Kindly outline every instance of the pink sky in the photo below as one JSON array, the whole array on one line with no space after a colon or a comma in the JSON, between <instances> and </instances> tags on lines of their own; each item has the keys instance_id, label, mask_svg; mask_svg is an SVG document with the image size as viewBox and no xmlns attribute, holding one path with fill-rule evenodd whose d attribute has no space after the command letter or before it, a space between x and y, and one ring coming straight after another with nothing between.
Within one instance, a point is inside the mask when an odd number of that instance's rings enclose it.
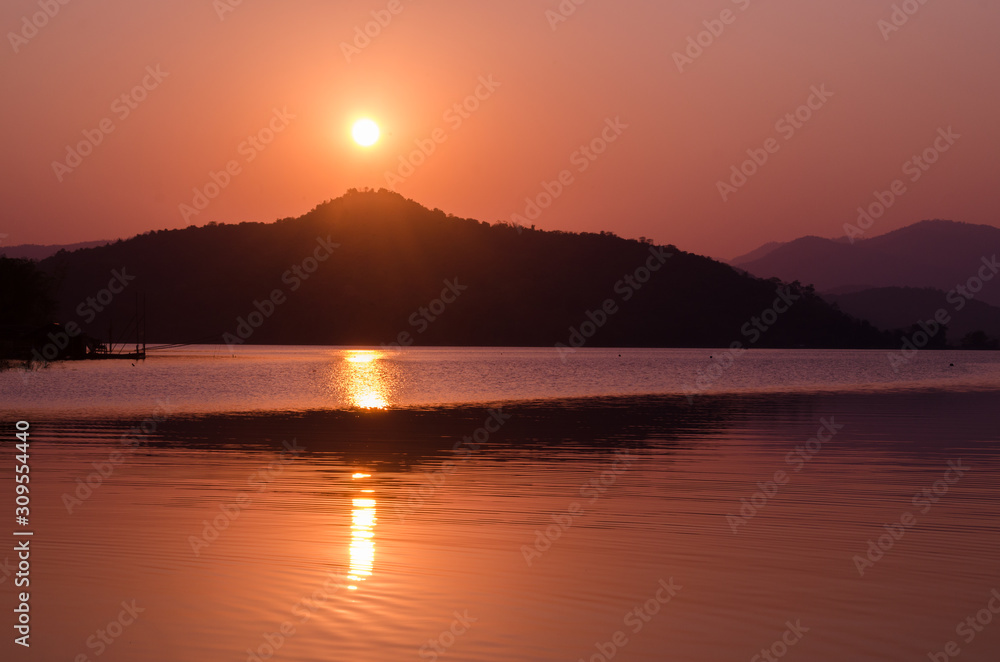
<instances>
[{"instance_id":1,"label":"pink sky","mask_svg":"<svg viewBox=\"0 0 1000 662\"><path fill-rule=\"evenodd\" d=\"M860 207L899 178L907 189L869 232L876 235L929 217L999 225L996 157L1000 150L1000 4L986 0L905 2L920 9L889 33L894 1L857 0L817 3L788 0L628 1L588 0L558 23L559 0L492 3L437 0L373 0L272 2L242 0L105 1L7 0L0 8L0 25L7 36L0 62L4 83L3 244L60 243L129 236L152 229L296 216L351 187L383 187L421 140L430 155L394 184L398 192L431 208L488 221L509 220L548 187L557 196L532 222L541 228L643 235L699 253L728 258L772 240L841 235ZM767 144L774 152L725 202L718 186L754 151L760 160ZM233 160L227 185L195 217L181 210ZM903 164L933 145L940 128L961 136L925 170ZM366 150L351 142L350 125L363 115L380 123L383 140ZM721 15L710 44L679 68L676 53ZM833 94L811 99L815 108L794 132L779 120L809 100L813 86ZM344 47L374 16L386 23L366 45L345 55ZM101 142L70 171L66 148L85 140L84 130ZM261 150L246 140L261 131L274 139ZM593 159L577 151L597 138ZM473 110L456 113L452 106L465 100Z\"/></svg>"}]
</instances>

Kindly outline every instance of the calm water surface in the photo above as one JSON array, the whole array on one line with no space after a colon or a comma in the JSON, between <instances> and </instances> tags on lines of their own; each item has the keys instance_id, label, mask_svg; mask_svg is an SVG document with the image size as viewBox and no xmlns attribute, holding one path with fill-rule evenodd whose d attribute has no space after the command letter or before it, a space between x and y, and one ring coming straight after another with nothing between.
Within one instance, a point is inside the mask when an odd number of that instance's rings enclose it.
<instances>
[{"instance_id":1,"label":"calm water surface","mask_svg":"<svg viewBox=\"0 0 1000 662\"><path fill-rule=\"evenodd\" d=\"M13 508L13 421L32 423L32 647L27 653L4 637L0 658L53 661L444 660L752 660L764 648L791 661L924 660L954 641L964 661L1000 660L1000 615L990 613L991 590L1000 589L1000 359L989 353L923 353L895 374L882 352L750 351L719 373L711 350L582 350L563 361L551 349L409 350L401 353L333 348L246 348L234 356L201 346L145 361L62 364L37 373L0 373L5 460L0 463L0 491ZM0 557L3 631L11 632L15 589L3 561L15 562L10 543ZM124 602L143 611L121 618Z\"/></svg>"}]
</instances>

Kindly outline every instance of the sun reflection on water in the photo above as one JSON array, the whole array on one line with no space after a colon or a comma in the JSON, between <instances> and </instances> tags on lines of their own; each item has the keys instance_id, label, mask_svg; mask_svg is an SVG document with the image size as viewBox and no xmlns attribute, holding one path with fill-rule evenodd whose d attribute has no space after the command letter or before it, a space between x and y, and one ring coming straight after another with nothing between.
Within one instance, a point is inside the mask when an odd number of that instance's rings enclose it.
<instances>
[{"instance_id":1,"label":"sun reflection on water","mask_svg":"<svg viewBox=\"0 0 1000 662\"><path fill-rule=\"evenodd\" d=\"M376 499L367 496L352 498L351 537L349 552L350 560L348 578L355 583L348 586L349 590L358 590L357 584L368 579L373 573L375 552L374 529L377 521L376 510ZM367 478L371 475L359 472L353 475L352 479ZM371 494L374 490L364 489L363 493Z\"/></svg>"},{"instance_id":2,"label":"sun reflection on water","mask_svg":"<svg viewBox=\"0 0 1000 662\"><path fill-rule=\"evenodd\" d=\"M349 406L365 409L385 409L389 407L390 381L387 368L382 360L384 353L374 350L350 350L344 357L344 369L335 373L334 379L342 380Z\"/></svg>"}]
</instances>

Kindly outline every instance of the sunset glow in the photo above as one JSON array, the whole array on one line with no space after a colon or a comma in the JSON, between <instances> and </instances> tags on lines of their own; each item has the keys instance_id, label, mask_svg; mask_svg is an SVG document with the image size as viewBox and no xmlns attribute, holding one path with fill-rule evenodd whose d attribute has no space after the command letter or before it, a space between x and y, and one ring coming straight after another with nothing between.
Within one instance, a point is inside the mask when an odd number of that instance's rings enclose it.
<instances>
[{"instance_id":1,"label":"sunset glow","mask_svg":"<svg viewBox=\"0 0 1000 662\"><path fill-rule=\"evenodd\" d=\"M0 427L8 450L0 467L9 539L0 566L7 601L0 660L143 662L279 661L613 662L662 660L823 662L918 659L997 662L1000 640L1000 518L1000 196L996 195L1000 94L1000 1L757 0L244 2L240 0L10 0L0 4L5 43L0 242Z\"/></svg>"},{"instance_id":2,"label":"sunset glow","mask_svg":"<svg viewBox=\"0 0 1000 662\"><path fill-rule=\"evenodd\" d=\"M10 133L1 193L7 207L4 245L115 239L156 229L294 217L353 187L391 187L427 207L490 222L519 216L545 230L602 231L667 240L686 250L728 259L772 240L787 241L803 235L835 236L898 177L908 189L876 224L881 233L930 217L996 225L1000 206L988 177L998 140L994 75L972 69L1000 62L1000 3L925 3L900 29L885 32L878 22L891 20L893 4L856 0L833 3L770 2L672 3L561 3L576 10L561 16L558 4L517 0L492 7L409 3L383 27L371 15L386 9L340 3L228 4L220 19L211 2L155 5L163 20L133 24L136 4L112 0L100 19L102 42L115 44L115 57L96 47L87 12L69 5L28 43L9 53L3 70L11 97L23 100L5 110ZM951 126L962 139L917 181L911 183L901 168ZM724 201L718 189L773 137L781 147ZM197 209L193 189L214 194L211 173L223 171L230 160L240 168L227 186ZM37 4L11 2L0 8L1 23L14 31ZM802 123L795 114L825 84L830 99ZM263 32L291 36L276 55L256 43ZM736 18L716 36L707 30L724 7ZM565 172L562 194L544 208L545 188ZM602 145L602 132L617 119L625 127L615 141ZM135 166L152 153L157 159L153 169ZM604 48L583 47L597 37ZM182 214L181 203L199 212Z\"/></svg>"}]
</instances>

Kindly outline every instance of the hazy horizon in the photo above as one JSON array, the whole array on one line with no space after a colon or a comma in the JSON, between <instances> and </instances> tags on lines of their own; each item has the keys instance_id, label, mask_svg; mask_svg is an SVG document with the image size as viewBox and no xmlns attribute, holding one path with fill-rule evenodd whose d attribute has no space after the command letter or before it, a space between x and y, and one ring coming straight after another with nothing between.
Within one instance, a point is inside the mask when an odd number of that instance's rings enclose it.
<instances>
[{"instance_id":1,"label":"hazy horizon","mask_svg":"<svg viewBox=\"0 0 1000 662\"><path fill-rule=\"evenodd\" d=\"M91 244L103 242L112 243L119 241L125 241L152 231L179 229L185 228L148 228L131 234L99 239L85 239L72 243L53 240L43 243L32 243L14 244L4 241L0 236L0 255L7 248L26 246L41 248L74 247L74 250L81 248L88 248L87 244ZM790 238L786 240L766 240L738 254L728 255L717 255L705 253L703 255L722 262L728 262L772 243L783 243L810 236L833 240L844 239L843 233L825 236L806 234ZM921 219L890 229L884 228L880 231L866 232L860 240L874 238L888 234L900 229L928 221L950 221L954 219ZM222 224L237 224L245 222L258 223L272 223L281 219L277 217L272 219L248 219L228 221L207 221L203 223L192 223L193 226L202 227L210 223L215 222ZM639 239L638 236L620 235L627 239ZM318 201L314 208L323 204L332 200ZM979 224L994 227L1000 226L991 224ZM543 231L557 228L538 228ZM578 232L568 228L565 232ZM411 200L417 204L421 204L419 200ZM501 222L509 222L509 220L497 219ZM685 246L680 246L681 250L686 250ZM484 220L476 218L472 220ZM953 221L959 223L963 221Z\"/></svg>"}]
</instances>

